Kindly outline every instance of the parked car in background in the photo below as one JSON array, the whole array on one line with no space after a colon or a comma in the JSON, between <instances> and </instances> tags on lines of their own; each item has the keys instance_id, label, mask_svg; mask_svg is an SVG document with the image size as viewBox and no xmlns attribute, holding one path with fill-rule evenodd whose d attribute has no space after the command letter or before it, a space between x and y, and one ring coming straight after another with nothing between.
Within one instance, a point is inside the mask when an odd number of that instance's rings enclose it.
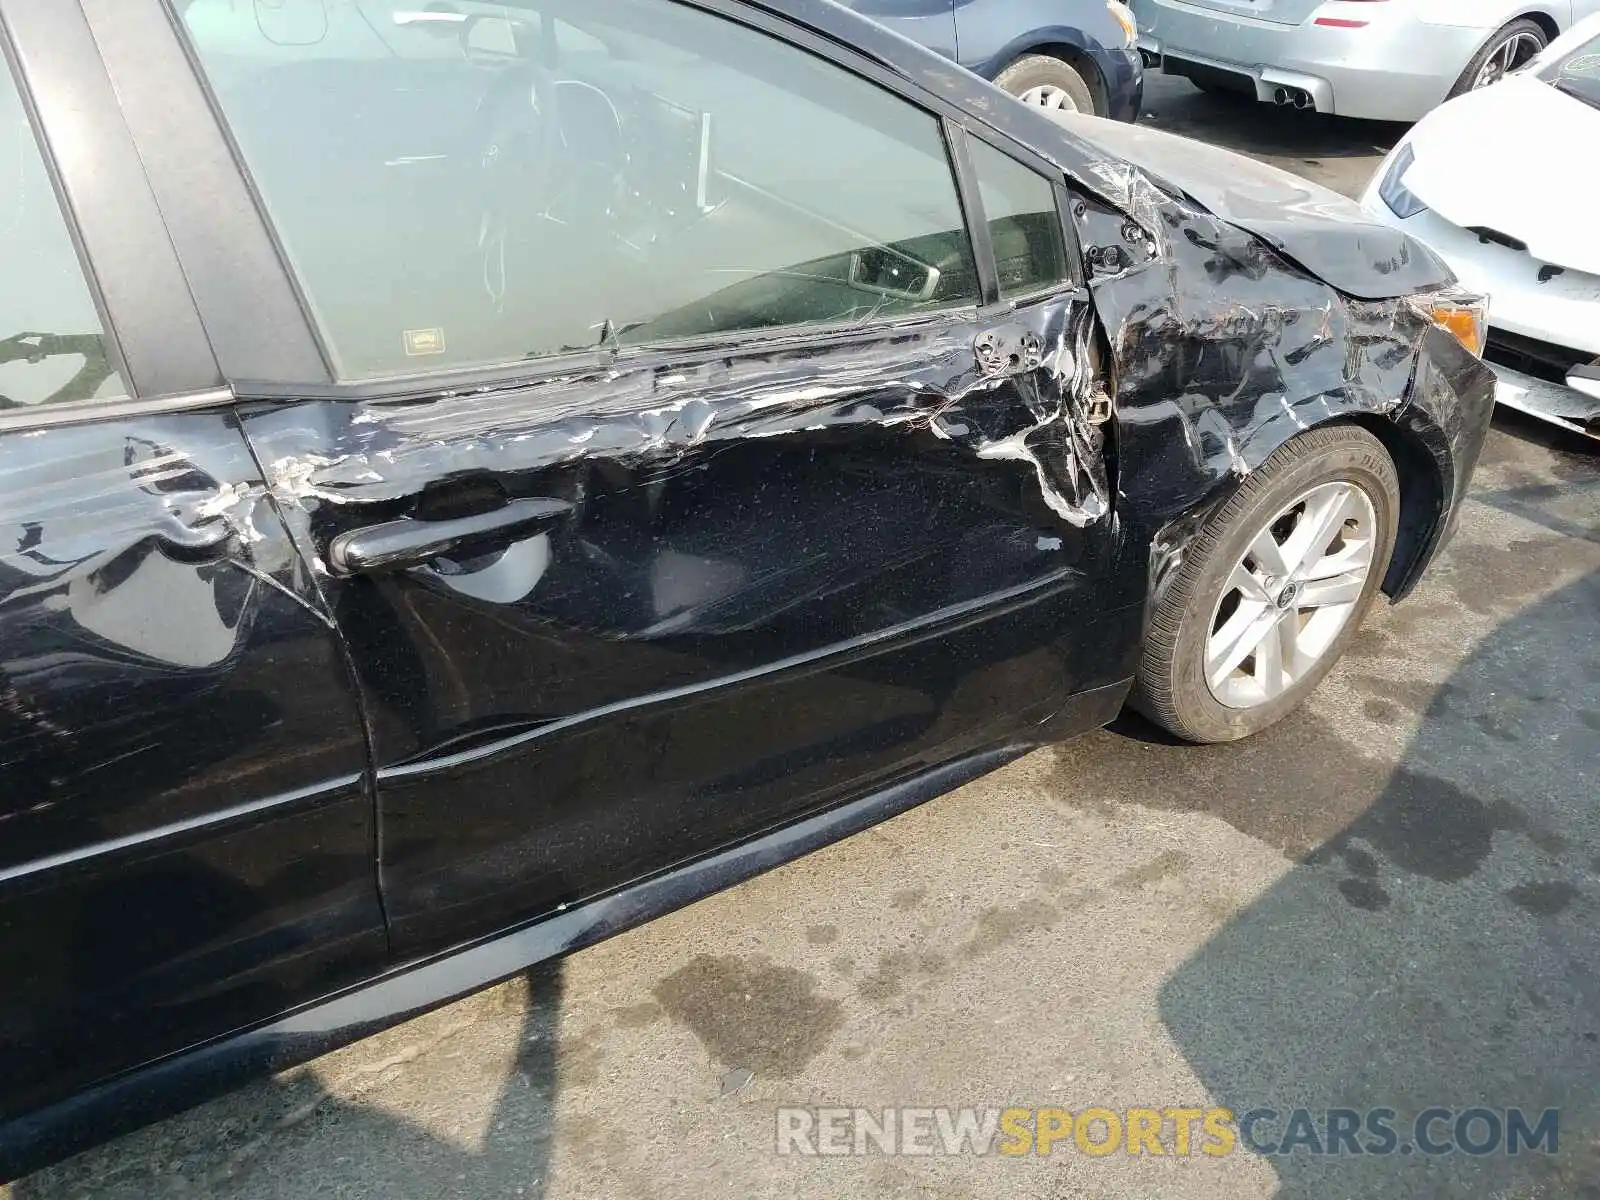
<instances>
[{"instance_id":1,"label":"parked car in background","mask_svg":"<svg viewBox=\"0 0 1600 1200\"><path fill-rule=\"evenodd\" d=\"M1140 110L1143 82L1142 58L1135 47L1136 25L1131 10L1120 0L840 0L846 6L958 62L1025 102L1048 110L1078 111L1124 121L1136 121Z\"/></svg>"},{"instance_id":2,"label":"parked car in background","mask_svg":"<svg viewBox=\"0 0 1600 1200\"><path fill-rule=\"evenodd\" d=\"M1189 79L1205 91L1252 96L1259 101L1351 117L1414 122L1448 98L1491 84L1529 62L1576 20L1600 10L1600 0L1131 0L1139 26L1139 44L1148 62Z\"/></svg>"},{"instance_id":3,"label":"parked car in background","mask_svg":"<svg viewBox=\"0 0 1600 1200\"><path fill-rule=\"evenodd\" d=\"M1446 259L1464 283L1491 296L1486 356L1499 374L1498 401L1600 439L1600 197L1600 14L1582 22L1503 84L1455 99L1426 116L1397 144L1373 177L1361 203L1374 217L1417 236Z\"/></svg>"},{"instance_id":4,"label":"parked car in background","mask_svg":"<svg viewBox=\"0 0 1600 1200\"><path fill-rule=\"evenodd\" d=\"M1045 114L839 6L802 0L526 0L450 14L382 0L191 0L177 15L165 0L0 0L0 157L14 174L0 194L0 392L0 1179L568 952L929 799L1036 746L1103 725L1131 700L1178 737L1232 741L1279 721L1319 685L1380 597L1404 598L1448 539L1489 425L1493 379L1478 359L1483 307L1427 248L1327 191L1219 150L1080 113Z\"/></svg>"}]
</instances>

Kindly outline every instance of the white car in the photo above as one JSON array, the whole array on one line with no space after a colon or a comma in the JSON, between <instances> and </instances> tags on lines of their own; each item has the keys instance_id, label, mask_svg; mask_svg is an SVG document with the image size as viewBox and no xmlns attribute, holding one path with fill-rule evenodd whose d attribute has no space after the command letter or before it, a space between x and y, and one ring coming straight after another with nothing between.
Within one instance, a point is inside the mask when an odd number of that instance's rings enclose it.
<instances>
[{"instance_id":1,"label":"white car","mask_svg":"<svg viewBox=\"0 0 1600 1200\"><path fill-rule=\"evenodd\" d=\"M1139 31L1138 45L1148 64L1188 78L1203 90L1253 95L1258 100L1343 116L1400 121L1414 121L1448 98L1491 84L1525 65L1575 22L1600 11L1600 0L1131 0Z\"/></svg>"},{"instance_id":2,"label":"white car","mask_svg":"<svg viewBox=\"0 0 1600 1200\"><path fill-rule=\"evenodd\" d=\"M1600 161L1600 15L1581 23L1520 71L1491 88L1461 96L1429 114L1400 141L1379 168L1361 201L1375 217L1420 238L1448 262L1466 286L1490 296L1487 358L1499 374L1498 401L1600 439Z\"/></svg>"}]
</instances>

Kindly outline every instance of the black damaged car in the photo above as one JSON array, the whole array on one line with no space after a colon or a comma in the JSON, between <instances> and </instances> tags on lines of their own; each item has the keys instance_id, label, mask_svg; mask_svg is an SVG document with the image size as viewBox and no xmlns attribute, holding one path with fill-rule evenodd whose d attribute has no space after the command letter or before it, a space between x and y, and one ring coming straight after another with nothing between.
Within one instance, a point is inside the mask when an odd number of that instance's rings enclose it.
<instances>
[{"instance_id":1,"label":"black damaged car","mask_svg":"<svg viewBox=\"0 0 1600 1200\"><path fill-rule=\"evenodd\" d=\"M823 0L526 0L507 4L200 0L0 0L5 46L0 395L0 1171L9 1176L567 952L930 798L1039 744L1103 725L1128 703L1184 739L1225 742L1271 725L1319 684L1374 603L1407 594L1450 534L1491 416L1482 306L1426 248L1311 185L1202 146L1087 117L1057 123L934 55Z\"/></svg>"}]
</instances>

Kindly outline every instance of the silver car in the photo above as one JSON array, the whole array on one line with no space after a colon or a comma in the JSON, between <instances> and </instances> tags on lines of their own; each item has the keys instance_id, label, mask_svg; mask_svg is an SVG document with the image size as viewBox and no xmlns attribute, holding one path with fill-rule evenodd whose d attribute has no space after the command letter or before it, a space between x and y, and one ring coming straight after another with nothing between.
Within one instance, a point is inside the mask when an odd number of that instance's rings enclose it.
<instances>
[{"instance_id":1,"label":"silver car","mask_svg":"<svg viewBox=\"0 0 1600 1200\"><path fill-rule=\"evenodd\" d=\"M1253 95L1256 100L1352 117L1414 121L1448 98L1490 84L1526 64L1571 23L1600 10L1598 0L1131 0L1139 28L1138 44L1148 64L1188 78L1204 91Z\"/></svg>"}]
</instances>

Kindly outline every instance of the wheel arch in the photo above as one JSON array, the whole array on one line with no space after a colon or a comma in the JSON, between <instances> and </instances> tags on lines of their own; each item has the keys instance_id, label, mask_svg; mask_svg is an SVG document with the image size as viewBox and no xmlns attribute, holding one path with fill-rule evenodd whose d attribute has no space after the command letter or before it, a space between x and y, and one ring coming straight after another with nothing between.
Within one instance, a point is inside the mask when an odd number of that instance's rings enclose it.
<instances>
[{"instance_id":1,"label":"wheel arch","mask_svg":"<svg viewBox=\"0 0 1600 1200\"><path fill-rule=\"evenodd\" d=\"M1400 484L1400 511L1397 516L1396 539L1382 586L1383 593L1397 600L1410 589L1428 555L1444 512L1446 491L1437 460L1421 439L1386 417L1367 413L1353 413L1327 423L1356 425L1371 434L1385 447L1394 463Z\"/></svg>"},{"instance_id":2,"label":"wheel arch","mask_svg":"<svg viewBox=\"0 0 1600 1200\"><path fill-rule=\"evenodd\" d=\"M1559 37L1562 31L1560 23L1554 15L1545 10L1537 8L1531 8L1508 19L1505 25L1517 20L1525 19L1530 20L1541 26L1548 38L1552 41Z\"/></svg>"},{"instance_id":3,"label":"wheel arch","mask_svg":"<svg viewBox=\"0 0 1600 1200\"><path fill-rule=\"evenodd\" d=\"M993 57L991 70L985 73L993 80L1023 57L1036 55L1058 59L1075 69L1089 87L1098 114L1108 111L1110 103L1109 86L1095 54L1097 47L1079 31L1064 27L1032 31L1023 38L1009 44Z\"/></svg>"},{"instance_id":4,"label":"wheel arch","mask_svg":"<svg viewBox=\"0 0 1600 1200\"><path fill-rule=\"evenodd\" d=\"M1562 35L1561 21L1547 9L1536 7L1511 8L1502 20L1486 31L1464 67L1462 73L1455 86L1459 88L1469 68L1476 64L1479 56L1510 26L1520 21L1530 21L1539 27L1549 43Z\"/></svg>"},{"instance_id":5,"label":"wheel arch","mask_svg":"<svg viewBox=\"0 0 1600 1200\"><path fill-rule=\"evenodd\" d=\"M1357 614L1336 626L1332 637L1285 686L1239 705L1219 694L1205 676L1208 639L1217 627L1218 602L1230 593L1239 555L1253 556L1258 530L1271 529L1312 476L1317 487L1348 477L1330 471L1329 454L1344 455L1348 466L1377 481L1380 490L1362 487L1380 512L1389 508L1392 485L1395 504L1403 504L1401 474L1386 440L1374 436L1374 426L1336 412L1317 422L1282 429L1282 436L1256 441L1236 461L1236 469L1194 509L1162 530L1154 544L1140 664L1129 703L1140 713L1183 739L1205 743L1241 739L1281 719L1314 689L1351 641L1384 582L1373 573L1364 575ZM1277 585L1248 565L1264 588ZM1276 608L1286 607L1280 594ZM1393 474L1393 485L1381 477Z\"/></svg>"},{"instance_id":6,"label":"wheel arch","mask_svg":"<svg viewBox=\"0 0 1600 1200\"><path fill-rule=\"evenodd\" d=\"M1110 105L1109 88L1099 64L1086 47L1061 41L1045 41L1026 52L1057 58L1071 66L1088 84L1094 101L1096 114L1108 112Z\"/></svg>"},{"instance_id":7,"label":"wheel arch","mask_svg":"<svg viewBox=\"0 0 1600 1200\"><path fill-rule=\"evenodd\" d=\"M1395 544L1380 590L1394 602L1404 597L1414 586L1441 540L1448 488L1445 463L1421 433L1397 423L1393 414L1346 410L1311 424L1272 420L1249 441L1247 460L1262 464L1286 443L1313 430L1345 425L1360 427L1378 440L1393 461L1400 484L1400 510L1397 515ZM1231 473L1215 482L1203 496L1191 500L1159 526L1152 539L1146 605L1153 604L1182 561L1186 545L1252 474L1253 470Z\"/></svg>"},{"instance_id":8,"label":"wheel arch","mask_svg":"<svg viewBox=\"0 0 1600 1200\"><path fill-rule=\"evenodd\" d=\"M1314 430L1343 425L1359 427L1378 440L1389 454L1400 483L1400 508L1396 522L1396 538L1381 589L1393 601L1404 597L1415 584L1439 540L1448 494L1446 466L1421 433L1395 419L1410 409L1408 405L1389 413L1349 409L1329 414L1325 419L1303 426L1273 421L1252 441L1248 452L1252 461L1263 462L1291 439ZM1242 480L1237 479L1222 494L1229 495Z\"/></svg>"}]
</instances>

